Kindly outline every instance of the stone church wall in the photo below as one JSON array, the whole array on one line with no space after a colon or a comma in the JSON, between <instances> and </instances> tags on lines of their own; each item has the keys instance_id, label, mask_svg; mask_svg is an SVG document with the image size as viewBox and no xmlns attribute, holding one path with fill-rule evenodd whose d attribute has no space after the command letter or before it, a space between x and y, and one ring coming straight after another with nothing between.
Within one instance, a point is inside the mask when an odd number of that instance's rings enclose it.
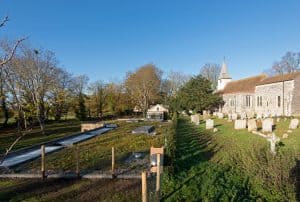
<instances>
[{"instance_id":1,"label":"stone church wall","mask_svg":"<svg viewBox=\"0 0 300 202\"><path fill-rule=\"evenodd\" d=\"M292 104L292 115L296 116L300 116L300 76L298 77L294 80L294 88Z\"/></svg>"},{"instance_id":2,"label":"stone church wall","mask_svg":"<svg viewBox=\"0 0 300 202\"><path fill-rule=\"evenodd\" d=\"M253 93L235 93L233 94L225 94L223 95L223 99L225 103L222 109L222 112L227 114L228 113L239 113L237 114L245 113L249 113L254 112L254 97L255 97ZM246 100L246 96L250 96L250 102L247 107ZM250 103L250 107L249 105Z\"/></svg>"},{"instance_id":3,"label":"stone church wall","mask_svg":"<svg viewBox=\"0 0 300 202\"><path fill-rule=\"evenodd\" d=\"M255 110L257 114L272 116L281 116L283 113L283 105L284 107L284 115L290 116L292 113L292 105L294 86L294 82L293 80L291 81L285 81L284 84L284 97L283 94L283 83L281 82L275 83L256 86L255 93ZM259 96L263 97L262 98L262 106L260 106L257 102L257 97ZM278 101L278 96L280 96L280 101ZM283 96L284 98L284 103L283 100Z\"/></svg>"}]
</instances>

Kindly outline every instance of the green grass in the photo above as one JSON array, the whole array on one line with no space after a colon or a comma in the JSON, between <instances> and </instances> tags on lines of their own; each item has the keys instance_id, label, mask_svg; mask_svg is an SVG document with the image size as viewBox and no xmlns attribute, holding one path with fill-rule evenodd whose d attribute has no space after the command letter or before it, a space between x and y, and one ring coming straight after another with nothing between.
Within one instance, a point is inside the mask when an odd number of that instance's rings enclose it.
<instances>
[{"instance_id":1,"label":"green grass","mask_svg":"<svg viewBox=\"0 0 300 202\"><path fill-rule=\"evenodd\" d=\"M58 123L51 123L46 125L46 134L44 135L41 133L40 128L36 126L17 143L13 149L14 150L20 149L26 147L32 146L32 145L52 140L58 138L73 134L79 132L80 132L80 122L76 120L70 120L66 121L62 121ZM8 147L12 144L19 135L17 133L17 129L7 128L5 129L0 129L0 154L4 153Z\"/></svg>"},{"instance_id":2,"label":"green grass","mask_svg":"<svg viewBox=\"0 0 300 202\"><path fill-rule=\"evenodd\" d=\"M165 127L159 127L160 123L155 122L147 123L136 123L116 122L121 127L94 138L78 144L80 151L80 168L84 170L109 170L111 165L111 151L113 146L115 148L116 164L119 168L127 167L129 166L124 164L124 160L133 152L144 152L148 154L151 146L158 147L163 146L164 139L162 134ZM46 156L46 168L50 170L74 170L76 167L76 161L75 156L76 148L74 145L73 147L67 148L60 151ZM140 134L131 134L132 129L146 124L155 126L157 134L155 136L151 136ZM40 161L38 158L36 161L28 163L17 168L17 170L39 169L40 165ZM134 169L136 165L129 165Z\"/></svg>"},{"instance_id":3,"label":"green grass","mask_svg":"<svg viewBox=\"0 0 300 202\"><path fill-rule=\"evenodd\" d=\"M248 132L247 130L233 130L233 124L225 121L216 119L215 123L219 131L216 134L204 129L204 122L198 127L193 125L186 119L181 118L178 122L176 137L176 149L175 170L174 174L165 175L163 181L163 200L168 201L196 201L200 200L209 201L239 201L243 200L260 201L296 201L297 197L297 172L299 172L298 160L300 156L299 152L299 145L300 141L296 134L299 134L300 130L297 129L279 144L277 155L273 156L269 151L269 145L268 141L261 137ZM287 130L289 121L278 123L275 132L280 136Z\"/></svg>"},{"instance_id":4,"label":"green grass","mask_svg":"<svg viewBox=\"0 0 300 202\"><path fill-rule=\"evenodd\" d=\"M5 180L0 180L0 201L92 201L141 201L141 181L136 179L128 180L115 179L113 180L71 180L55 179L57 180L48 179L43 182L42 180ZM133 152L140 151L149 152L151 146L160 147L164 145L164 133L171 124L163 124L155 122L139 123L132 123L118 122L119 128L87 141L79 144L80 150L80 168L85 171L90 170L110 170L111 162L111 147L114 146L116 155L116 168L127 168L139 171L149 167L149 156L144 157L147 161L145 165L129 165L124 163L124 159ZM71 147L46 156L46 170L75 170L75 147ZM153 136L131 134L132 129L142 125L154 125L156 129L157 135ZM15 169L40 169L40 158L35 161L21 166ZM152 185L153 181L149 180L148 186Z\"/></svg>"}]
</instances>

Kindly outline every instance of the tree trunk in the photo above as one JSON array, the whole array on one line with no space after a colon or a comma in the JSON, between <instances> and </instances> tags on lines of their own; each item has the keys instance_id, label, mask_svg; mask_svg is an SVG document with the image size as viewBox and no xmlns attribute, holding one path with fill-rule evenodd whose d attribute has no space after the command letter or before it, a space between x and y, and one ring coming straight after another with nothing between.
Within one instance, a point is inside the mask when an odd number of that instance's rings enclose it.
<instances>
[{"instance_id":1,"label":"tree trunk","mask_svg":"<svg viewBox=\"0 0 300 202\"><path fill-rule=\"evenodd\" d=\"M6 127L8 122L9 116L9 112L6 106L6 99L4 95L2 95L1 98L1 107L4 113L4 118L3 127Z\"/></svg>"}]
</instances>

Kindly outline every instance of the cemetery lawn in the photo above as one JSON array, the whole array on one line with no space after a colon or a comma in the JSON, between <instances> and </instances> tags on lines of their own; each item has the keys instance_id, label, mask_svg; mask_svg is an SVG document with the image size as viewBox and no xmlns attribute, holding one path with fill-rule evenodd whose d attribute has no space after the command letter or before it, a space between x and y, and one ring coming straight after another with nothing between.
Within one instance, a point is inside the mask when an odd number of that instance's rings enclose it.
<instances>
[{"instance_id":1,"label":"cemetery lawn","mask_svg":"<svg viewBox=\"0 0 300 202\"><path fill-rule=\"evenodd\" d=\"M69 120L58 122L54 122L47 124L46 125L46 134L44 135L41 134L39 126L36 126L17 143L14 147L12 151L44 142L63 137L79 132L80 132L80 121L73 119L75 120ZM3 154L6 150L15 140L15 139L19 137L15 128L6 128L4 129L0 129L0 154Z\"/></svg>"},{"instance_id":2,"label":"cemetery lawn","mask_svg":"<svg viewBox=\"0 0 300 202\"><path fill-rule=\"evenodd\" d=\"M168 124L166 123L162 124L157 122L150 122L128 123L121 121L119 122L112 122L118 124L119 128L113 130L91 139L80 143L78 145L80 153L80 169L85 170L93 170L110 171L111 165L111 157L112 147L116 148L115 149L116 168L128 168L128 165L123 162L134 152L142 152L148 155L151 146L158 147L162 147L164 142L163 133ZM46 156L46 170L62 170L66 171L75 170L76 166L76 146L72 146ZM146 125L154 125L157 134L153 136L141 134L132 134L132 130L139 126L143 126ZM15 168L15 170L22 170L22 171L31 169L36 170L40 170L40 159L36 160ZM134 170L134 167L139 165L130 165L130 168Z\"/></svg>"},{"instance_id":3,"label":"cemetery lawn","mask_svg":"<svg viewBox=\"0 0 300 202\"><path fill-rule=\"evenodd\" d=\"M149 168L149 151L151 146L160 147L164 145L164 132L171 124L166 123L150 122L131 123L121 122L116 122L120 127L116 129L82 143L78 143L80 150L80 168L83 174L95 170L107 171L110 174L111 164L111 148L115 146L116 164L116 169L129 169L137 172L138 175L144 169ZM137 179L131 179L129 180L121 179L105 180L107 179L87 180L83 179L79 180L53 179L47 179L43 182L42 180L20 180L4 179L0 181L0 201L20 201L24 200L29 201L141 201L141 180ZM50 154L46 156L46 170L55 171L63 170L67 172L71 170L75 172L75 147L70 147L55 153ZM155 136L151 136L140 134L130 134L134 128L144 125L154 125L157 133ZM131 152L145 152L145 160L146 164L127 164L124 160L133 153ZM40 169L40 159L20 166L14 169L21 171L27 170L35 171Z\"/></svg>"},{"instance_id":4,"label":"cemetery lawn","mask_svg":"<svg viewBox=\"0 0 300 202\"><path fill-rule=\"evenodd\" d=\"M269 142L265 139L257 135L250 133L246 130L233 130L233 123L225 120L215 119L215 124L218 129L216 133L205 129L205 123L201 122L200 126L195 126L187 119L179 117L176 136L176 155L174 168L174 172L163 175L162 196L164 201L239 201L243 200L260 201L295 201L299 200L299 183L300 165L299 161L300 157L300 137L300 129L294 130L287 139L283 139L277 146L277 155L273 156L269 151ZM281 138L283 133L288 129L289 120L285 122L282 120L275 129L275 133Z\"/></svg>"}]
</instances>

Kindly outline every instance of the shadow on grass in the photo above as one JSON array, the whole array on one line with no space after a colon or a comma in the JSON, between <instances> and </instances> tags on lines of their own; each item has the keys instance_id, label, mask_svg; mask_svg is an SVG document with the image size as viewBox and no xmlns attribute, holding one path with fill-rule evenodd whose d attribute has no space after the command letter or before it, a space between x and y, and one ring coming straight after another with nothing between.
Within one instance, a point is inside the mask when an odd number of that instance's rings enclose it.
<instances>
[{"instance_id":1,"label":"shadow on grass","mask_svg":"<svg viewBox=\"0 0 300 202\"><path fill-rule=\"evenodd\" d=\"M294 182L296 193L296 200L299 201L300 201L300 160L296 159L295 160L296 165L294 167L290 172L290 179L293 183Z\"/></svg>"},{"instance_id":2,"label":"shadow on grass","mask_svg":"<svg viewBox=\"0 0 300 202\"><path fill-rule=\"evenodd\" d=\"M179 186L171 192L164 196L161 201L163 201L170 197L178 191L184 186L188 184L192 181L199 176L203 174L204 170L200 169L193 169L193 168L205 163L212 158L214 154L217 150L216 145L212 145L212 139L208 132L204 130L199 128L199 126L195 126L185 119L178 119L178 125L176 133L176 150L175 171L174 173L177 178L180 177L185 176L183 181L179 180L181 182ZM187 173L192 173L192 175L187 175Z\"/></svg>"},{"instance_id":3,"label":"shadow on grass","mask_svg":"<svg viewBox=\"0 0 300 202\"><path fill-rule=\"evenodd\" d=\"M208 161L214 154L212 147L208 145L210 145L212 140L210 135L206 134L207 132L203 130L199 129L199 127L193 125L184 119L179 119L178 123L178 127L176 135L176 155L175 170L175 174L179 174L186 171L190 170L193 166L197 165L202 162Z\"/></svg>"}]
</instances>

